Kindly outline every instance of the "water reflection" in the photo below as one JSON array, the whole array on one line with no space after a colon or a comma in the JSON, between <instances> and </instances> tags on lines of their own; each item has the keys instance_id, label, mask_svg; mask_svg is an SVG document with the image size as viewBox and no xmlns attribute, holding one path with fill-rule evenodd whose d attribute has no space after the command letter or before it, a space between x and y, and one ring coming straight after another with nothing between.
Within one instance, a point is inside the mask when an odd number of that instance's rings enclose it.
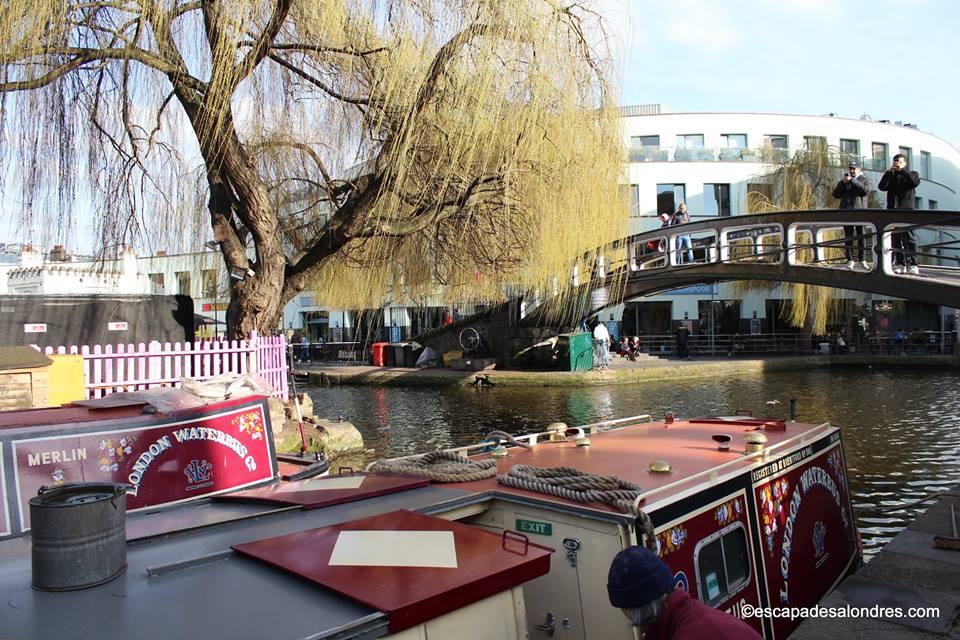
<instances>
[{"instance_id":1,"label":"water reflection","mask_svg":"<svg viewBox=\"0 0 960 640\"><path fill-rule=\"evenodd\" d=\"M732 413L738 408L751 409L755 415L774 417L787 415L790 398L798 398L799 420L810 422L830 421L843 429L853 501L868 555L873 553L922 511L926 505L902 506L933 492L960 484L960 396L954 392L959 374L895 370L820 370L763 374L727 379L688 381L659 381L629 386L550 388L417 389L369 387L310 388L317 415L344 415L358 426L377 457L400 455L476 442L493 428L519 434L540 430L553 420L573 425L645 413L658 416L671 409L683 416Z\"/></svg>"}]
</instances>

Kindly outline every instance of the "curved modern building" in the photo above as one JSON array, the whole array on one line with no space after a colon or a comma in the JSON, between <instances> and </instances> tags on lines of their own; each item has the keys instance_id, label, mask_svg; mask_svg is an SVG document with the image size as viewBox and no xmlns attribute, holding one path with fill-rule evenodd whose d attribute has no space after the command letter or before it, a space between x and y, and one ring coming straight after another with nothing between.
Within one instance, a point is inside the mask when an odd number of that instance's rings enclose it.
<instances>
[{"instance_id":1,"label":"curved modern building","mask_svg":"<svg viewBox=\"0 0 960 640\"><path fill-rule=\"evenodd\" d=\"M947 142L908 123L824 116L748 113L665 113L659 104L622 108L624 144L630 152L626 176L630 197L630 232L635 233L660 227L657 214L676 211L680 202L686 202L692 220L744 214L749 191L770 192L760 176L770 171L773 162L791 157L794 153L821 145L837 149L846 157L860 161L875 191L882 172L891 166L894 154L906 155L910 169L918 172L923 180L917 191L917 208L960 210L960 151ZM731 284L687 288L676 293L634 300L604 312L603 319L618 333L668 334L681 322L688 321L695 335L710 330L718 334L769 333L786 329L778 318L784 295L776 290L739 294ZM881 330L889 331L900 325L937 331L948 325L954 311L912 303L889 304L860 293L843 292L848 306L871 307L878 304L884 315ZM885 202L885 194L876 191L870 198L879 207Z\"/></svg>"}]
</instances>

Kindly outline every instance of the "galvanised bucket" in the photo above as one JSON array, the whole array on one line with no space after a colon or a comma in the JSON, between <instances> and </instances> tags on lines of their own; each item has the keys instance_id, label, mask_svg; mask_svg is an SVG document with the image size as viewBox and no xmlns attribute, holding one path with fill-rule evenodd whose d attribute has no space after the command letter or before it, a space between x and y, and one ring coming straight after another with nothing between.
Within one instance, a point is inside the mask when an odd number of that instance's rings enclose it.
<instances>
[{"instance_id":1,"label":"galvanised bucket","mask_svg":"<svg viewBox=\"0 0 960 640\"><path fill-rule=\"evenodd\" d=\"M32 586L38 590L61 591L80 589L104 583L118 576L126 567L126 540L125 533L126 491L128 485L116 483L73 483L52 487L41 487L37 496L29 499L32 543Z\"/></svg>"}]
</instances>

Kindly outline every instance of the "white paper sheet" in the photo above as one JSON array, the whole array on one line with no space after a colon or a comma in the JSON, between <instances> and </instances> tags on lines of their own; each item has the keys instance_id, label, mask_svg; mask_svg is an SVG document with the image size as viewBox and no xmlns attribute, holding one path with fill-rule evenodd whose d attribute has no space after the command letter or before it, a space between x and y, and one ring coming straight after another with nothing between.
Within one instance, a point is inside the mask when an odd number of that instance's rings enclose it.
<instances>
[{"instance_id":1,"label":"white paper sheet","mask_svg":"<svg viewBox=\"0 0 960 640\"><path fill-rule=\"evenodd\" d=\"M453 531L342 531L339 535L328 565L422 567L453 568L458 567Z\"/></svg>"}]
</instances>

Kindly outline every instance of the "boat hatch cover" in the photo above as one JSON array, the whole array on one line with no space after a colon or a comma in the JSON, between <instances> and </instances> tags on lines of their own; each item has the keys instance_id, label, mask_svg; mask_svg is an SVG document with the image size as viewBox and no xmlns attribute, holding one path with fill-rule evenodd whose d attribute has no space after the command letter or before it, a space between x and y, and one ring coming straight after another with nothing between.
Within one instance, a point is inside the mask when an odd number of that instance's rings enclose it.
<instances>
[{"instance_id":1,"label":"boat hatch cover","mask_svg":"<svg viewBox=\"0 0 960 640\"><path fill-rule=\"evenodd\" d=\"M400 510L324 527L232 546L235 551L292 573L387 614L391 634L399 632L532 580L549 572L552 549L529 542L526 537L512 532L506 537L460 523L409 511Z\"/></svg>"},{"instance_id":2,"label":"boat hatch cover","mask_svg":"<svg viewBox=\"0 0 960 640\"><path fill-rule=\"evenodd\" d=\"M417 476L357 473L337 476L328 476L293 482L285 482L265 487L216 496L216 500L231 501L264 502L289 505L300 505L306 510L324 507L427 486L430 479Z\"/></svg>"}]
</instances>

